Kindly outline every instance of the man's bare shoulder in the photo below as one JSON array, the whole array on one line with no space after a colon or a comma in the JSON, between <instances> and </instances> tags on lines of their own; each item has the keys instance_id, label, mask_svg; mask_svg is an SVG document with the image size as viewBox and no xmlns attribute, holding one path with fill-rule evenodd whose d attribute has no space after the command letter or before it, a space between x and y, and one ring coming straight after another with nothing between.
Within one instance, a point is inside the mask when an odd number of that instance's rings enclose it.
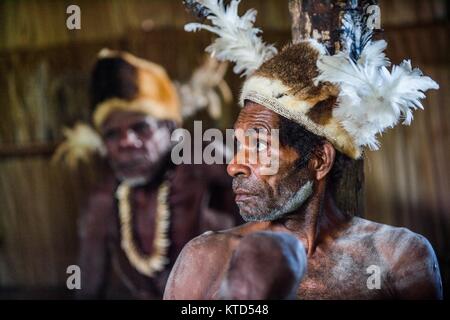
<instances>
[{"instance_id":1,"label":"man's bare shoulder","mask_svg":"<svg viewBox=\"0 0 450 320\"><path fill-rule=\"evenodd\" d=\"M227 230L223 231L208 231L194 238L186 245L186 249L194 254L196 253L200 253L206 250L210 250L225 249L231 247L232 242L238 240L239 236L232 233Z\"/></svg>"},{"instance_id":2,"label":"man's bare shoulder","mask_svg":"<svg viewBox=\"0 0 450 320\"><path fill-rule=\"evenodd\" d=\"M414 293L418 292L422 294L424 298L428 297L432 298L441 297L442 293L440 273L436 255L429 241L423 236L403 227L395 227L374 222L359 218L355 218L347 232L349 235L353 234L353 240L358 241L363 245L367 246L368 252L372 252L378 255L385 264L385 268L388 270L390 279L394 285L397 292ZM422 290L416 291L410 289L411 285ZM416 296L406 296L402 295L403 298L413 298Z\"/></svg>"},{"instance_id":3,"label":"man's bare shoulder","mask_svg":"<svg viewBox=\"0 0 450 320\"><path fill-rule=\"evenodd\" d=\"M347 235L355 240L361 241L368 240L380 251L386 254L386 258L397 260L399 256L407 252L411 255L411 250L418 253L425 253L428 251L433 250L428 240L423 236L403 227L396 227L371 221L365 219L354 217L345 235Z\"/></svg>"},{"instance_id":4,"label":"man's bare shoulder","mask_svg":"<svg viewBox=\"0 0 450 320\"><path fill-rule=\"evenodd\" d=\"M208 231L194 238L186 244L182 252L183 258L203 256L206 254L211 255L217 254L220 255L224 255L224 253L232 251L236 246L241 238L248 232L246 226L244 225L220 231Z\"/></svg>"},{"instance_id":5,"label":"man's bare shoulder","mask_svg":"<svg viewBox=\"0 0 450 320\"><path fill-rule=\"evenodd\" d=\"M177 259L173 267L167 282L164 294L164 299L175 300L194 299L199 300L212 298L215 285L217 279L223 271L227 261L228 252L230 252L230 244L234 238L226 232L216 232L208 231L198 236L187 243L182 250Z\"/></svg>"},{"instance_id":6,"label":"man's bare shoulder","mask_svg":"<svg viewBox=\"0 0 450 320\"><path fill-rule=\"evenodd\" d=\"M245 224L241 226L221 231L208 231L194 238L186 244L178 257L169 277L164 296L165 299L210 299L216 295L219 289L219 284L234 250L238 245L243 236L251 232L252 228L252 224Z\"/></svg>"}]
</instances>

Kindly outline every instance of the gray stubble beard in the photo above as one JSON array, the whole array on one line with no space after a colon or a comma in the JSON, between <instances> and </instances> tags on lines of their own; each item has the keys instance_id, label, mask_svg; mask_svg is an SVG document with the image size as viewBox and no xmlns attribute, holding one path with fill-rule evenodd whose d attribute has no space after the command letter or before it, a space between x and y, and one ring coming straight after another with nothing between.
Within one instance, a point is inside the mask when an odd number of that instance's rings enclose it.
<instances>
[{"instance_id":1,"label":"gray stubble beard","mask_svg":"<svg viewBox=\"0 0 450 320\"><path fill-rule=\"evenodd\" d=\"M272 221L277 220L283 217L288 214L293 212L302 206L309 198L313 193L313 181L307 181L294 195L287 200L283 206L279 208L274 210L268 214L263 216L257 215L253 215L241 216L247 222L251 222Z\"/></svg>"}]
</instances>

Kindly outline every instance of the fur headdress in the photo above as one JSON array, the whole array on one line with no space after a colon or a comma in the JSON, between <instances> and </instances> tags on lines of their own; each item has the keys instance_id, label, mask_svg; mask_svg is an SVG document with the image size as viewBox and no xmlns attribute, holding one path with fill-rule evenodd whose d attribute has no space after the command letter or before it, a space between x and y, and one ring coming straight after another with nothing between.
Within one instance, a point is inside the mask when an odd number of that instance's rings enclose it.
<instances>
[{"instance_id":1,"label":"fur headdress","mask_svg":"<svg viewBox=\"0 0 450 320\"><path fill-rule=\"evenodd\" d=\"M175 87L171 81L163 67L154 63L136 57L126 52L114 51L107 49L102 49L98 55L98 59L92 74L91 85L91 94L92 104L95 109L92 116L94 125L98 129L113 111L121 110L141 112L162 120L173 120L177 122L181 122L180 102Z\"/></svg>"},{"instance_id":2,"label":"fur headdress","mask_svg":"<svg viewBox=\"0 0 450 320\"><path fill-rule=\"evenodd\" d=\"M360 16L350 11L343 16L342 43L342 50L334 55L330 56L324 46L312 39L286 46L279 54L272 45L266 45L258 35L260 31L253 27L256 15L256 10L249 10L240 18L236 10L241 0L231 0L230 6L225 6L222 0L185 0L188 5L211 21L212 26L196 23L185 25L185 31L193 31L204 29L213 32L220 37L206 49L219 59L236 62L235 72L242 73L248 77L244 83L240 100L242 106L248 100L261 104L277 113L302 125L312 132L327 139L341 152L354 159L361 158L364 146L376 151L379 147L377 136L387 129L396 126L401 119L406 126L411 123L413 110L423 107L419 100L424 99L426 90L439 88L438 84L428 77L423 76L420 70L412 68L410 61L406 60L388 70L390 64L384 53L387 44L384 40L372 42L372 32Z\"/></svg>"}]
</instances>

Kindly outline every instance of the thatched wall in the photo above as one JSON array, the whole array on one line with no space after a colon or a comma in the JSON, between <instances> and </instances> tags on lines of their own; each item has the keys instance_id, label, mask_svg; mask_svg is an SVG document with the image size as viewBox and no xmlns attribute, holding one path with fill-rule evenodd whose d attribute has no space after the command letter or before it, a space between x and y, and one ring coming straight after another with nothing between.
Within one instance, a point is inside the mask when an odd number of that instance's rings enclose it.
<instances>
[{"instance_id":1,"label":"thatched wall","mask_svg":"<svg viewBox=\"0 0 450 320\"><path fill-rule=\"evenodd\" d=\"M61 138L61 128L80 119L88 120L87 80L96 54L104 46L127 50L166 66L172 78L183 80L188 77L192 68L200 63L202 50L211 38L208 34L185 34L182 29L183 24L190 19L178 0L130 1L38 1L34 0L8 1L0 2L0 288L18 288L25 289L64 287L66 266L74 263L77 248L75 223L79 206L89 185L95 177L91 170L81 170L74 174L50 163L50 155ZM396 63L402 57L410 57L441 84L441 90L431 94L425 105L426 111L418 112L413 126L398 128L383 136L381 152L369 153L366 163L366 217L378 221L407 227L428 237L436 249L448 284L450 265L449 257L450 199L446 194L450 188L450 171L448 166L450 138L448 121L450 117L448 106L450 100L448 47L449 29L446 1L418 1L382 1L382 19L386 37L390 41L389 54ZM266 40L282 45L290 39L290 19L286 0L244 0L243 7L255 7L260 11L257 24L264 29ZM82 30L68 31L65 26L66 8L71 3L79 4L82 12ZM230 127L238 111L237 107L232 107L217 125L222 128ZM227 78L236 94L239 89L240 78L230 74Z\"/></svg>"}]
</instances>

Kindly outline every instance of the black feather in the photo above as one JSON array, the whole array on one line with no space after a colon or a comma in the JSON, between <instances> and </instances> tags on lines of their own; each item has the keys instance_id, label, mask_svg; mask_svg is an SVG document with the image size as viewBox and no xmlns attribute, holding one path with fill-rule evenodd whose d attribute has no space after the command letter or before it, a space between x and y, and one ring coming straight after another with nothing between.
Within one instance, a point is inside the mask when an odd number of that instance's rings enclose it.
<instances>
[{"instance_id":1,"label":"black feather","mask_svg":"<svg viewBox=\"0 0 450 320\"><path fill-rule=\"evenodd\" d=\"M206 18L211 14L210 10L196 0L183 0L184 5L190 13L196 17L197 19L202 20Z\"/></svg>"},{"instance_id":2,"label":"black feather","mask_svg":"<svg viewBox=\"0 0 450 320\"><path fill-rule=\"evenodd\" d=\"M372 39L373 34L372 30L368 26L367 22L369 17L359 10L354 6L350 7L352 8L347 9L344 15L343 20L343 25L341 29L341 41L344 48L349 54L351 59L356 63L365 47L369 44Z\"/></svg>"}]
</instances>

